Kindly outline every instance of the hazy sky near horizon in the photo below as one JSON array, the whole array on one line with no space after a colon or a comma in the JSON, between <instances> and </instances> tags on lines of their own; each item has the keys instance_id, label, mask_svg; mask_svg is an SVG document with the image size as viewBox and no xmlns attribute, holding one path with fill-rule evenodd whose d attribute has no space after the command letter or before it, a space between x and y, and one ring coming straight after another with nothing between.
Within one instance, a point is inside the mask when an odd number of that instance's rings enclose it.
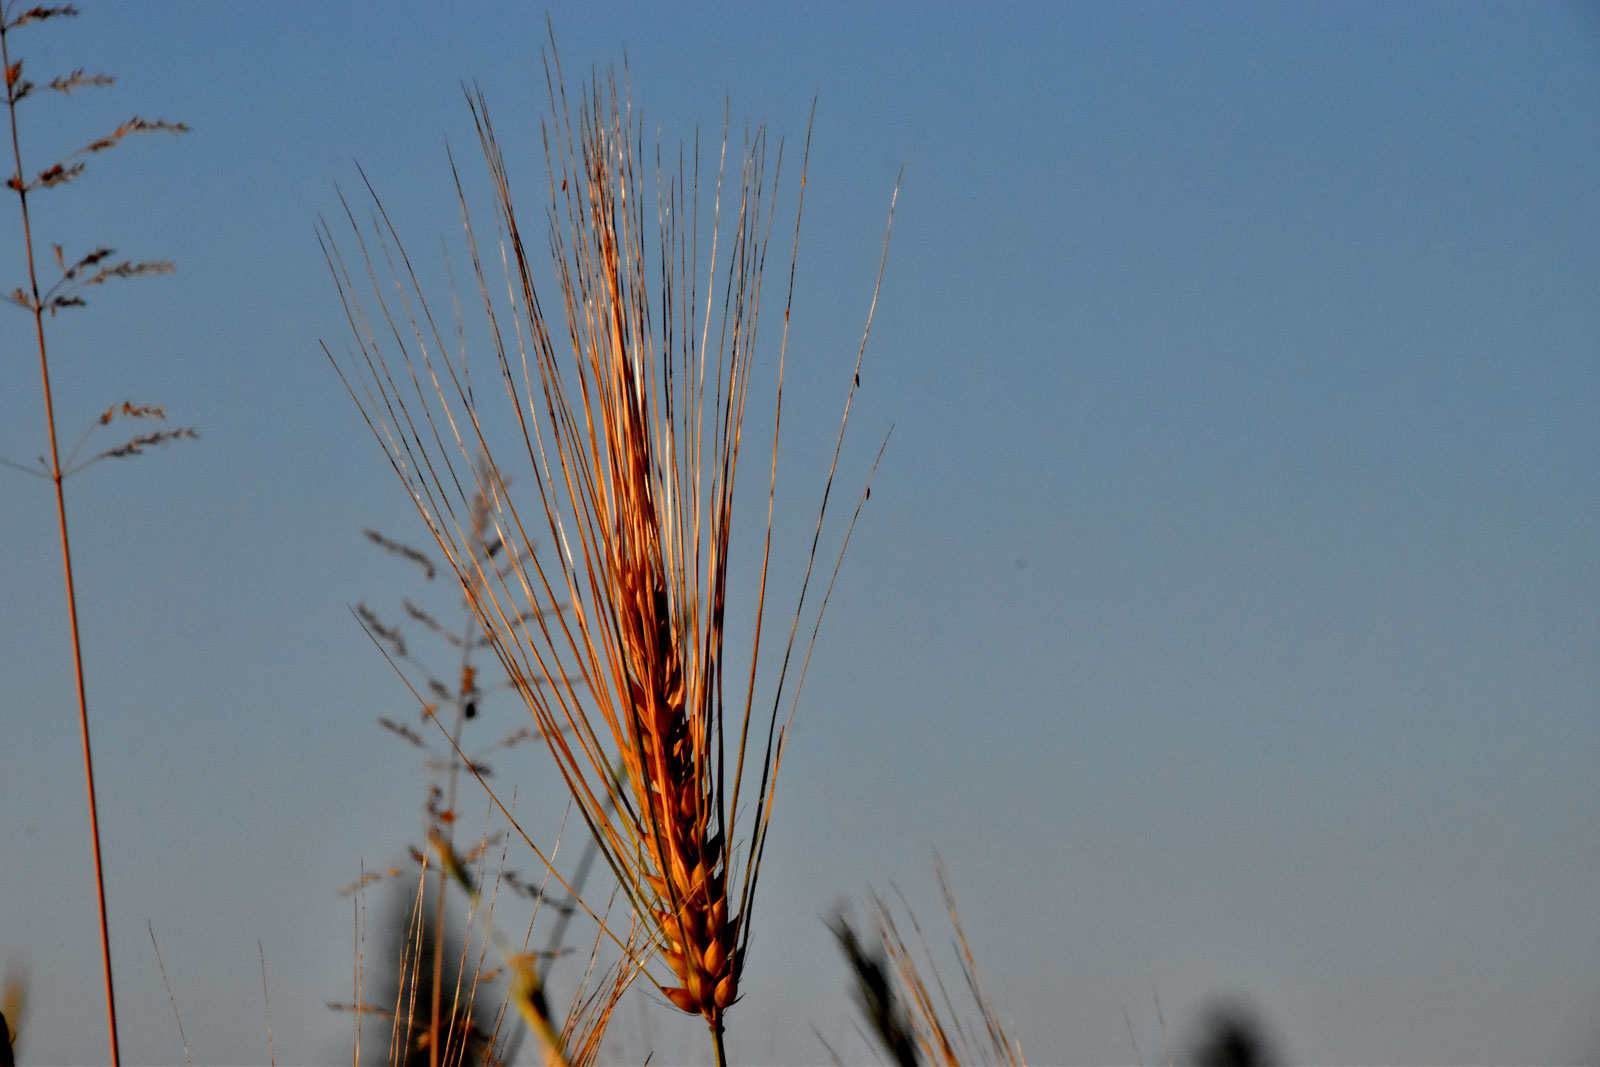
<instances>
[{"instance_id":1,"label":"hazy sky near horizon","mask_svg":"<svg viewBox=\"0 0 1600 1067\"><path fill-rule=\"evenodd\" d=\"M813 1025L847 1059L873 1056L856 1031L843 964L822 923L840 901L898 886L943 939L931 854L943 856L984 976L1031 1062L1163 1062L1182 1052L1205 1005L1229 996L1257 1010L1289 1060L1344 1063L1595 1062L1600 1045L1600 182L1600 13L1586 4L1124 4L691 6L620 3L550 9L568 86L625 61L637 116L671 148L699 133L708 166L728 115L736 144L755 123L796 150L816 99L786 391L792 497L777 560L791 575L871 296L891 194L903 173L886 271L857 401L846 485L894 430L830 605L782 774L744 1000L730 1019L737 1062L825 1062ZM28 101L20 122L30 170L137 114L189 122L188 136L133 139L34 201L38 241L176 261L175 276L104 286L49 324L57 416L65 444L110 404L157 403L201 437L69 481L125 1054L130 1063L178 1062L183 1054L146 925L155 929L195 1062L252 1063L268 1056L257 941L265 954L277 1062L347 1061L350 1023L324 1006L349 997L356 934L345 882L403 858L420 825L425 779L418 755L375 722L416 717L408 695L349 612L362 600L392 616L405 595L449 613L455 599L361 538L367 526L418 543L424 532L322 353L349 333L315 234L369 176L424 269L463 263L447 143L482 219L490 217L463 82L488 95L528 220L542 217L545 11L531 4L90 3L78 19L23 29L10 43L35 81L79 67L117 75L113 88ZM91 872L53 504L47 480L0 468L0 967L26 967L25 1060L91 1063L105 1058ZM0 457L26 465L46 447L30 320L16 309L0 320ZM617 1057L707 1058L698 1024L660 1007L618 1020ZM495 765L530 811L551 795L540 753L524 746ZM25 279L15 205L0 211L0 290ZM524 721L505 695L486 708L485 739ZM371 890L372 941L389 898Z\"/></svg>"}]
</instances>

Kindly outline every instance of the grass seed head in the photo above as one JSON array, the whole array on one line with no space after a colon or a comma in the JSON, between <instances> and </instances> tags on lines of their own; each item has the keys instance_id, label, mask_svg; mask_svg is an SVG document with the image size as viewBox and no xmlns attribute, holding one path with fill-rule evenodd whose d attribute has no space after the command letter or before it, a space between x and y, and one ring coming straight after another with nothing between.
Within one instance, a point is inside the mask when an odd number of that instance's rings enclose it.
<instances>
[{"instance_id":1,"label":"grass seed head","mask_svg":"<svg viewBox=\"0 0 1600 1067\"><path fill-rule=\"evenodd\" d=\"M768 176L765 132L751 133L742 152L724 147L703 235L699 153L679 152L675 174L656 156L654 190L641 178L644 135L615 76L580 91L575 119L553 53L546 66L551 116L545 125L551 255L562 316L548 316L512 197L506 163L482 94L467 94L495 192L510 313L495 299L464 192L460 207L497 370L508 398L513 437L494 436L472 389L465 354L452 356L394 227L374 194L374 227L365 231L345 204L379 313L369 317L352 270L327 227L322 239L355 336L355 352L332 359L459 580L509 678L528 706L586 823L645 931L638 941L673 974L653 981L672 1004L705 1017L720 1042L723 1014L737 999L785 731L781 708L798 694L806 663L790 667L817 550L814 536L795 612L780 642L763 641L783 372L794 269L777 354L766 522L752 594L747 662L731 663L724 650L736 474L744 444L765 259L782 157ZM770 706L756 696L757 667L768 644L780 663ZM489 564L468 550L475 537L508 546L504 565ZM845 428L843 421L817 520L819 537ZM479 497L491 505L479 515L469 505Z\"/></svg>"}]
</instances>

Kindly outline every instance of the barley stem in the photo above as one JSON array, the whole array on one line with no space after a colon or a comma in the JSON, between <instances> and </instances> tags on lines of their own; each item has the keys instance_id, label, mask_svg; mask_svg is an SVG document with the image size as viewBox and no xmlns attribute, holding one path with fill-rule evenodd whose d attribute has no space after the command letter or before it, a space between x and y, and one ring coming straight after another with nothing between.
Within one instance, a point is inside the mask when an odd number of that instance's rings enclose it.
<instances>
[{"instance_id":1,"label":"barley stem","mask_svg":"<svg viewBox=\"0 0 1600 1067\"><path fill-rule=\"evenodd\" d=\"M719 1016L718 1021L710 1025L714 1046L716 1067L727 1067L727 1062L724 1044L724 1028Z\"/></svg>"}]
</instances>

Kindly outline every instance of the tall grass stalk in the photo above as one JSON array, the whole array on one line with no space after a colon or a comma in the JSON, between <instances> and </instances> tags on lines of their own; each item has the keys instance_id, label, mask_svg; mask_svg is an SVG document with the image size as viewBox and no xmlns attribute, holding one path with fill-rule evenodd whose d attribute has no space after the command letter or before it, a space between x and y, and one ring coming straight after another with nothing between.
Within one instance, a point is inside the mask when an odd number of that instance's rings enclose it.
<instances>
[{"instance_id":1,"label":"tall grass stalk","mask_svg":"<svg viewBox=\"0 0 1600 1067\"><path fill-rule=\"evenodd\" d=\"M120 1057L101 844L77 602L64 488L68 465L64 465L59 449L45 327L45 314L84 304L81 290L111 279L171 271L171 264L163 262L113 262L111 249L97 248L69 265L59 245L54 248L61 279L41 290L29 202L30 193L68 183L85 169L85 156L113 147L129 134L155 131L182 132L183 124L134 118L29 178L24 167L17 106L37 86L23 76L23 62L11 60L11 35L26 24L78 14L71 5L25 7L13 1L0 10L0 63L4 69L7 108L15 168L7 184L18 196L28 274L27 289L18 287L8 298L31 312L38 352L49 445L49 474L54 486L74 670L93 857L111 1062L118 1065ZM81 70L53 79L44 86L67 95L76 89L109 85L113 79L105 75L87 75Z\"/></svg>"},{"instance_id":2,"label":"tall grass stalk","mask_svg":"<svg viewBox=\"0 0 1600 1067\"><path fill-rule=\"evenodd\" d=\"M330 357L460 582L508 676L529 708L577 806L647 937L638 964L665 963L647 975L671 1004L706 1021L719 1065L724 1062L725 1013L739 999L779 765L837 561L818 602L812 582L866 339L864 329L792 616L772 650L765 636L785 364L806 170L802 156L788 286L776 356L765 521L752 588L748 661L730 671L725 647L736 474L745 437L766 256L782 169L782 145L768 185L765 130L757 129L731 160L725 133L710 207L709 265L701 272L699 143L670 166L656 149L654 197L646 195L644 135L614 77L581 93L575 123L554 53L545 63L550 114L543 126L549 197L549 240L563 320L547 317L511 191L510 175L482 94L467 95L495 192L507 302L497 301L458 175L458 196L495 371L509 401L510 437L497 436L475 393L465 352L452 353L401 240L374 192L367 227L344 205L359 251L347 260L326 224L322 238L353 332L353 347ZM496 537L519 548L508 574L484 566L472 553L471 500L489 499ZM757 697L758 666L776 657L771 697ZM838 534L841 557L855 517ZM534 552L535 532L555 548Z\"/></svg>"}]
</instances>

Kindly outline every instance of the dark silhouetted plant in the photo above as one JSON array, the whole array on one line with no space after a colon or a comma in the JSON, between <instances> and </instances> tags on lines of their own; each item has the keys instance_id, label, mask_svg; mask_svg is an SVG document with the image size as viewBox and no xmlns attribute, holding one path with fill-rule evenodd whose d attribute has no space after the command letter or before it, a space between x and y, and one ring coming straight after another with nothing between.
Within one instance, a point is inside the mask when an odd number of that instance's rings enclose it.
<instances>
[{"instance_id":1,"label":"dark silhouetted plant","mask_svg":"<svg viewBox=\"0 0 1600 1067\"><path fill-rule=\"evenodd\" d=\"M1205 1011L1201 1028L1187 1059L1197 1067L1272 1067L1279 1059L1272 1040L1256 1012L1238 1001L1224 1000L1212 1003Z\"/></svg>"}]
</instances>

